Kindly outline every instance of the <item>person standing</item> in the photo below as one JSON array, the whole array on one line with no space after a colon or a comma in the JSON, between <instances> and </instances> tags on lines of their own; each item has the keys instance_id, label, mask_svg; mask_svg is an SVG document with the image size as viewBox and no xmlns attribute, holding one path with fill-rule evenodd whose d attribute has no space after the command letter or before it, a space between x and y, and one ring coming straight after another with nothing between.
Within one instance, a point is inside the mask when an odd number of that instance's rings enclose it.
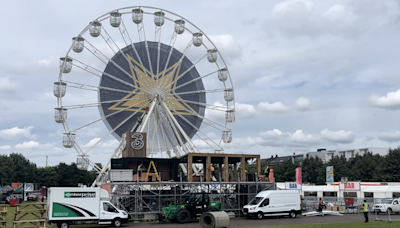
<instances>
[{"instance_id":1,"label":"person standing","mask_svg":"<svg viewBox=\"0 0 400 228\"><path fill-rule=\"evenodd\" d=\"M265 170L265 180L268 181L269 181L269 177L270 169L268 165Z\"/></svg>"},{"instance_id":2,"label":"person standing","mask_svg":"<svg viewBox=\"0 0 400 228\"><path fill-rule=\"evenodd\" d=\"M367 205L366 200L364 200L363 207L363 212L365 220L364 222L368 222L368 203Z\"/></svg>"},{"instance_id":3,"label":"person standing","mask_svg":"<svg viewBox=\"0 0 400 228\"><path fill-rule=\"evenodd\" d=\"M211 180L212 180L215 174L215 169L211 164L210 166L211 176Z\"/></svg>"},{"instance_id":4,"label":"person standing","mask_svg":"<svg viewBox=\"0 0 400 228\"><path fill-rule=\"evenodd\" d=\"M318 210L321 216L324 216L323 212L324 204L322 200L322 198L320 198Z\"/></svg>"}]
</instances>

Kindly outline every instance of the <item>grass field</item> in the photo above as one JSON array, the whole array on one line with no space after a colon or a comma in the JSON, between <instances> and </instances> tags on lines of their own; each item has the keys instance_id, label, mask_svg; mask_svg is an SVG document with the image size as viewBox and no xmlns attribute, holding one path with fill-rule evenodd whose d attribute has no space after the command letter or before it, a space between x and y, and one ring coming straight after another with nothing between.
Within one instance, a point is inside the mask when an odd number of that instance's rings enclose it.
<instances>
[{"instance_id":1,"label":"grass field","mask_svg":"<svg viewBox=\"0 0 400 228\"><path fill-rule=\"evenodd\" d=\"M368 223L360 222L353 222L333 223L326 223L306 224L292 225L272 226L267 226L247 227L248 228L338 228L336 227L345 228L365 228L363 227L389 228L400 227L400 222L394 222L390 223L386 221L382 221L378 222L373 221Z\"/></svg>"},{"instance_id":2,"label":"grass field","mask_svg":"<svg viewBox=\"0 0 400 228\"><path fill-rule=\"evenodd\" d=\"M8 228L12 228L14 220L16 207L13 207L7 206L7 222L6 227ZM32 215L27 215L23 217L23 220L28 220L32 219L33 220L37 218ZM25 209L27 210L32 209L32 210L36 209L36 208L32 206L29 206ZM35 202L33 202L24 202L21 204L31 204ZM46 222L46 227L50 226L47 223ZM23 225L26 226L28 225Z\"/></svg>"}]
</instances>

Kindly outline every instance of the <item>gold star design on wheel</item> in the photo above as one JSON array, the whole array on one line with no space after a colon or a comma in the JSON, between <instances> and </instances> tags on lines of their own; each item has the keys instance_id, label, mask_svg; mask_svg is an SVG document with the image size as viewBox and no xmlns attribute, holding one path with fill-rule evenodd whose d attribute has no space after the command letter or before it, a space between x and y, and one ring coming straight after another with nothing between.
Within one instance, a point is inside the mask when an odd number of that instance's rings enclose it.
<instances>
[{"instance_id":1,"label":"gold star design on wheel","mask_svg":"<svg viewBox=\"0 0 400 228\"><path fill-rule=\"evenodd\" d=\"M153 87L157 87L157 85L162 85L164 87L173 83L169 88L162 89L165 91L172 90L165 94L165 97L174 97L172 98L183 100L180 96L176 94L175 89L177 85L177 81L176 79L179 75L180 69L183 64L178 62L171 66L165 70L165 75L163 76L164 71L160 72L156 75L152 74L149 70L141 66L137 61L127 54L127 59L133 63L130 64L131 76L137 79L132 81L136 87L132 92L120 99L123 100L118 102L107 109L112 110L121 110L131 106L133 107L124 110L127 111L135 112L148 101L152 98L148 93L142 90L151 91ZM190 107L186 102L169 99L168 102L168 106L173 109L177 112L182 115L194 115L191 113L197 114L197 112ZM173 75L171 75L176 65L177 67ZM145 112L143 109L138 112ZM177 115L172 110L171 113ZM186 109L192 111L190 112L186 111ZM128 99L132 99L133 100L125 101ZM137 89L138 88L144 89L143 90ZM145 71L144 73L143 68Z\"/></svg>"}]
</instances>

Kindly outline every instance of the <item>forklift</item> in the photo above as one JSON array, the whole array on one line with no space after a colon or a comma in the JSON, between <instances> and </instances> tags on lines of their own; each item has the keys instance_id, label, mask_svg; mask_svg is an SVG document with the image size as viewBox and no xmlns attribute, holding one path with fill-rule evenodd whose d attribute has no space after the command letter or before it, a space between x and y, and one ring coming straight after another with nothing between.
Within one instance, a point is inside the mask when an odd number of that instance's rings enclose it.
<instances>
[{"instance_id":1,"label":"forklift","mask_svg":"<svg viewBox=\"0 0 400 228\"><path fill-rule=\"evenodd\" d=\"M191 219L195 219L205 212L214 211L223 211L223 207L221 201L210 201L210 193L192 193L189 198L186 204L169 205L168 207L162 207L162 213L159 214L159 223L165 223L167 219L173 222L188 223Z\"/></svg>"}]
</instances>

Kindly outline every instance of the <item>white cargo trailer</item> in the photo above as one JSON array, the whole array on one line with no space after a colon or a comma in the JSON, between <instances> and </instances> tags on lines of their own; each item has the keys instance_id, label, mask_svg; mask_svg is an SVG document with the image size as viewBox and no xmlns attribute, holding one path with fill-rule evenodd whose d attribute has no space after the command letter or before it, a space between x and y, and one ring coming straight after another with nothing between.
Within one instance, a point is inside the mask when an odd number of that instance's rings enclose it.
<instances>
[{"instance_id":1,"label":"white cargo trailer","mask_svg":"<svg viewBox=\"0 0 400 228\"><path fill-rule=\"evenodd\" d=\"M49 224L54 223L60 228L67 228L71 225L80 224L100 224L111 225L116 227L120 227L124 223L128 222L128 213L115 207L109 201L109 195L106 190L99 188L60 187L53 187L48 189L47 200L47 221Z\"/></svg>"}]
</instances>

